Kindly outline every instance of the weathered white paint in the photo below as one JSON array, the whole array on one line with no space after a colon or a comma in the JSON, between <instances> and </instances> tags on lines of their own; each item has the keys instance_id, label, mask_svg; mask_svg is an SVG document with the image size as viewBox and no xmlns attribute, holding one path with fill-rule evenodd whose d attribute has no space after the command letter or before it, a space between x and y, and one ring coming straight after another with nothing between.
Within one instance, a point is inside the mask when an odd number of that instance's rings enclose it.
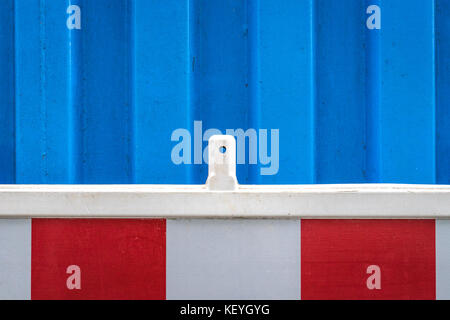
<instances>
[{"instance_id":1,"label":"weathered white paint","mask_svg":"<svg viewBox=\"0 0 450 320\"><path fill-rule=\"evenodd\" d=\"M450 186L391 185L338 185L272 186L240 186L236 191L210 191L205 186L121 185L76 186L22 185L0 186L0 217L18 218L41 217L95 217L104 218L108 217L201 218L229 218L233 217L250 218L441 218L450 218Z\"/></svg>"},{"instance_id":2,"label":"weathered white paint","mask_svg":"<svg viewBox=\"0 0 450 320\"><path fill-rule=\"evenodd\" d=\"M0 219L0 300L29 300L31 297L31 221L27 219L18 219L10 220Z\"/></svg>"},{"instance_id":3,"label":"weathered white paint","mask_svg":"<svg viewBox=\"0 0 450 320\"><path fill-rule=\"evenodd\" d=\"M166 285L167 299L171 300L184 299L204 299L208 300L227 299L281 299L296 300L300 299L300 275L301 271L300 262L300 234L300 220L189 220L167 220Z\"/></svg>"}]
</instances>

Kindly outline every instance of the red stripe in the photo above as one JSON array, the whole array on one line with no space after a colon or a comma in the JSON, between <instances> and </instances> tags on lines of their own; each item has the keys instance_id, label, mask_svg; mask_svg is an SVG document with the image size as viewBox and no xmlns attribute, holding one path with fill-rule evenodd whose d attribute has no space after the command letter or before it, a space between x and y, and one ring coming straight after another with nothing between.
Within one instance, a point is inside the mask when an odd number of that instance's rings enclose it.
<instances>
[{"instance_id":1,"label":"red stripe","mask_svg":"<svg viewBox=\"0 0 450 320\"><path fill-rule=\"evenodd\" d=\"M435 299L435 220L302 220L301 229L301 285L302 299ZM374 288L375 277L377 273L376 266L380 268L380 277L381 289ZM368 289L367 280L372 276L370 283L372 289Z\"/></svg>"},{"instance_id":2,"label":"red stripe","mask_svg":"<svg viewBox=\"0 0 450 320\"><path fill-rule=\"evenodd\" d=\"M81 220L33 219L32 224L32 287L31 291L32 299L165 299L166 259L166 220L103 220L85 219ZM76 276L76 267L80 268L81 289L74 288L77 279L73 278L69 289L66 282L70 276ZM67 273L68 266L75 266Z\"/></svg>"},{"instance_id":3,"label":"red stripe","mask_svg":"<svg viewBox=\"0 0 450 320\"><path fill-rule=\"evenodd\" d=\"M35 219L32 223L32 299L166 299L166 220L95 220L91 219L77 220ZM301 272L302 299L435 299L435 222L431 220L302 220L301 229ZM67 287L67 280L74 272L67 273L68 266L78 266L81 271L81 289ZM381 289L367 287L367 279L378 271L368 271L368 266L379 266Z\"/></svg>"}]
</instances>

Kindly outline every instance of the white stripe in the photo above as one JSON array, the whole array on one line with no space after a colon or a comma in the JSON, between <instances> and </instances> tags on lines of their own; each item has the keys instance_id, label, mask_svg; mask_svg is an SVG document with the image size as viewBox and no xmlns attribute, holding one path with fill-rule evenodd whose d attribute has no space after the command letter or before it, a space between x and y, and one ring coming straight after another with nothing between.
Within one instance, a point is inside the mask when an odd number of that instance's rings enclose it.
<instances>
[{"instance_id":1,"label":"white stripe","mask_svg":"<svg viewBox=\"0 0 450 320\"><path fill-rule=\"evenodd\" d=\"M0 220L0 300L29 300L31 296L31 220Z\"/></svg>"},{"instance_id":2,"label":"white stripe","mask_svg":"<svg viewBox=\"0 0 450 320\"><path fill-rule=\"evenodd\" d=\"M167 299L300 299L300 220L167 220Z\"/></svg>"},{"instance_id":3,"label":"white stripe","mask_svg":"<svg viewBox=\"0 0 450 320\"><path fill-rule=\"evenodd\" d=\"M436 300L450 300L450 220L437 220L436 223Z\"/></svg>"}]
</instances>

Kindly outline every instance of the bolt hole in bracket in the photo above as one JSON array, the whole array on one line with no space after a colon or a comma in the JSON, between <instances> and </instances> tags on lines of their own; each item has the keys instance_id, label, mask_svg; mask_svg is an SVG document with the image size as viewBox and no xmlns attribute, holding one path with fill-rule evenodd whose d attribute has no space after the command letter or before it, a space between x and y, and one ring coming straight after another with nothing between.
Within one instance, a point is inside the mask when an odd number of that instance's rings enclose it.
<instances>
[{"instance_id":1,"label":"bolt hole in bracket","mask_svg":"<svg viewBox=\"0 0 450 320\"><path fill-rule=\"evenodd\" d=\"M234 137L225 135L215 135L210 138L208 148L208 158L209 162L208 169L208 178L206 184L209 190L225 191L236 190L238 189L238 184L236 176L236 142Z\"/></svg>"},{"instance_id":2,"label":"bolt hole in bracket","mask_svg":"<svg viewBox=\"0 0 450 320\"><path fill-rule=\"evenodd\" d=\"M239 185L236 176L236 142L234 136L218 135L210 138L208 151L209 161L209 173L206 185L0 185L0 218L183 218L204 218L293 219L450 219L450 185L364 184L328 185Z\"/></svg>"}]
</instances>

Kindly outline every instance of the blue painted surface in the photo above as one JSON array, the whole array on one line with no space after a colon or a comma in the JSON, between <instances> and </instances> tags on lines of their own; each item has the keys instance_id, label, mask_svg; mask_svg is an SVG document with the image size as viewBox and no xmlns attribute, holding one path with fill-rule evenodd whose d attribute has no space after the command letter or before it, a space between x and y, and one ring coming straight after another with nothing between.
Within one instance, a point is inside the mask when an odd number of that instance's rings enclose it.
<instances>
[{"instance_id":1,"label":"blue painted surface","mask_svg":"<svg viewBox=\"0 0 450 320\"><path fill-rule=\"evenodd\" d=\"M175 143L171 141L172 131L178 128L188 128L191 122L191 105L190 90L191 86L190 19L190 8L187 1L169 0L162 4L157 0L131 2L131 26L130 30L132 42L130 59L132 72L129 84L132 93L130 100L132 114L130 126L132 130L132 174L134 183L186 183L191 181L191 166L185 165L174 165L171 161L171 151Z\"/></svg>"},{"instance_id":2,"label":"blue painted surface","mask_svg":"<svg viewBox=\"0 0 450 320\"><path fill-rule=\"evenodd\" d=\"M263 164L247 164L238 165L238 178L241 183L285 184L290 183L362 183L381 182L450 184L450 33L448 1L398 0L288 0L282 1L260 0L20 0L2 0L0 6L0 112L0 183L204 183L207 173L206 164L175 165L171 160L171 152L176 143L171 140L172 132L180 127L190 130L193 162L197 143L206 148L206 142L194 137L194 121L202 121L203 129L279 129L280 149L279 169L277 175L260 175ZM68 30L66 25L68 5L80 5L82 30ZM367 30L367 7L374 4L381 7L381 30Z\"/></svg>"},{"instance_id":3,"label":"blue painted surface","mask_svg":"<svg viewBox=\"0 0 450 320\"><path fill-rule=\"evenodd\" d=\"M0 183L15 183L15 138L14 134L15 128L15 110L14 106L15 102L14 67L14 53L15 49L14 40L14 9L12 0L9 0L0 2L0 82L2 85L0 92L0 179Z\"/></svg>"},{"instance_id":4,"label":"blue painted surface","mask_svg":"<svg viewBox=\"0 0 450 320\"><path fill-rule=\"evenodd\" d=\"M191 54L191 69L192 75L191 82L191 114L193 120L202 121L203 131L213 128L221 130L240 128L247 129L249 125L248 116L249 116L248 103L249 92L248 83L248 52L247 1L235 0L222 1L196 0L191 2L190 20ZM205 164L193 170L193 183L205 183L207 175L207 166ZM248 166L238 166L237 171L241 182L248 182Z\"/></svg>"},{"instance_id":5,"label":"blue painted surface","mask_svg":"<svg viewBox=\"0 0 450 320\"><path fill-rule=\"evenodd\" d=\"M437 1L435 15L436 27L436 70L436 119L436 152L437 182L441 184L450 184L450 21L449 17L450 9L450 1Z\"/></svg>"},{"instance_id":6,"label":"blue painted surface","mask_svg":"<svg viewBox=\"0 0 450 320\"><path fill-rule=\"evenodd\" d=\"M82 110L80 134L82 149L81 182L86 183L130 183L132 162L131 149L131 106L130 65L130 25L129 14L130 10L128 1L84 0L82 4L82 29L71 33L82 33Z\"/></svg>"},{"instance_id":7,"label":"blue painted surface","mask_svg":"<svg viewBox=\"0 0 450 320\"><path fill-rule=\"evenodd\" d=\"M15 104L8 107L15 109L15 147L16 183L69 183L70 146L69 141L69 113L70 103L69 98L70 86L68 50L68 31L65 27L65 17L61 16L61 12L66 13L67 4L62 1L14 1L15 33Z\"/></svg>"},{"instance_id":8,"label":"blue painted surface","mask_svg":"<svg viewBox=\"0 0 450 320\"><path fill-rule=\"evenodd\" d=\"M409 1L407 11L404 1L394 1L382 0L383 14L381 34L381 47L380 51L381 69L381 88L379 121L380 131L379 139L380 149L380 181L387 182L436 183L436 165L435 156L436 152L435 103L435 76L434 5L433 1ZM446 164L449 166L450 158Z\"/></svg>"},{"instance_id":9,"label":"blue painted surface","mask_svg":"<svg viewBox=\"0 0 450 320\"><path fill-rule=\"evenodd\" d=\"M364 171L364 175L368 181L375 182L380 182L380 164L381 160L380 155L381 148L380 141L380 107L381 85L381 30L366 28L365 54L366 63L365 72L365 112L366 110L365 123L366 127L365 132L366 139L365 143L366 157L366 165ZM376 5L381 8L380 0L366 0L365 4L367 9L372 5Z\"/></svg>"},{"instance_id":10,"label":"blue painted surface","mask_svg":"<svg viewBox=\"0 0 450 320\"><path fill-rule=\"evenodd\" d=\"M250 127L258 129L280 129L280 157L279 170L276 175L261 175L261 165L251 167L251 183L276 184L315 183L315 137L314 126L315 105L315 33L316 13L314 1L304 1L288 0L284 1L258 0L249 0L249 17L250 59L249 78L250 98L249 102L250 120Z\"/></svg>"},{"instance_id":11,"label":"blue painted surface","mask_svg":"<svg viewBox=\"0 0 450 320\"><path fill-rule=\"evenodd\" d=\"M366 141L365 123L366 107L365 95L366 85L365 73L366 67L365 32L366 8L363 1L354 1L350 0L340 1L318 0L316 4L316 58L315 69L316 101L315 105L316 113L316 127L315 131L316 139L316 175L318 183L336 183L343 182L347 183L368 182L366 175L365 149Z\"/></svg>"}]
</instances>

